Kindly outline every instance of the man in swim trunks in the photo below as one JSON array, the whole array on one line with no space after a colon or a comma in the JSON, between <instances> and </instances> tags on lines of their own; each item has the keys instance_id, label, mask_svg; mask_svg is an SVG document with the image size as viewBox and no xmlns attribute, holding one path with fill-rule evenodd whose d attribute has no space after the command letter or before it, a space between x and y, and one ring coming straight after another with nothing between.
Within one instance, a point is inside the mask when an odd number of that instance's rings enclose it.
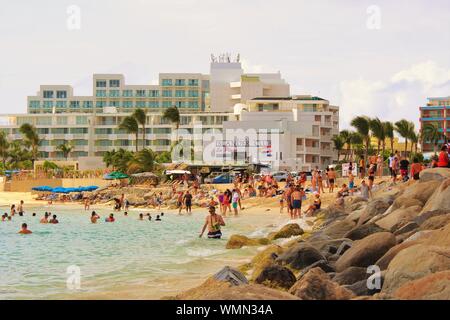
<instances>
[{"instance_id":1,"label":"man in swim trunks","mask_svg":"<svg viewBox=\"0 0 450 320\"><path fill-rule=\"evenodd\" d=\"M291 211L291 219L300 218L301 207L302 203L302 198L304 194L303 190L298 186L297 186L291 195L291 204L293 209Z\"/></svg>"},{"instance_id":2,"label":"man in swim trunks","mask_svg":"<svg viewBox=\"0 0 450 320\"><path fill-rule=\"evenodd\" d=\"M57 216L55 215L53 215L52 219L48 222L51 224L57 224L60 222L57 220Z\"/></svg>"},{"instance_id":3,"label":"man in swim trunks","mask_svg":"<svg viewBox=\"0 0 450 320\"><path fill-rule=\"evenodd\" d=\"M207 227L208 229L208 238L211 239L220 239L222 235L220 228L221 226L225 226L225 223L222 217L215 212L215 207L209 207L209 211L210 215L206 217L206 220L201 232L199 236L201 239Z\"/></svg>"},{"instance_id":4,"label":"man in swim trunks","mask_svg":"<svg viewBox=\"0 0 450 320\"><path fill-rule=\"evenodd\" d=\"M192 206L192 198L193 198L192 194L188 191L186 191L186 193L183 198L185 206L186 206L186 213L191 214Z\"/></svg>"},{"instance_id":5,"label":"man in swim trunks","mask_svg":"<svg viewBox=\"0 0 450 320\"><path fill-rule=\"evenodd\" d=\"M30 234L33 232L30 230L28 230L27 225L26 223L23 223L21 229L18 233L21 234Z\"/></svg>"},{"instance_id":6,"label":"man in swim trunks","mask_svg":"<svg viewBox=\"0 0 450 320\"><path fill-rule=\"evenodd\" d=\"M334 169L335 168L330 168L329 173L328 171L329 187L329 192L332 193L334 192L335 181L336 179L336 173Z\"/></svg>"}]
</instances>

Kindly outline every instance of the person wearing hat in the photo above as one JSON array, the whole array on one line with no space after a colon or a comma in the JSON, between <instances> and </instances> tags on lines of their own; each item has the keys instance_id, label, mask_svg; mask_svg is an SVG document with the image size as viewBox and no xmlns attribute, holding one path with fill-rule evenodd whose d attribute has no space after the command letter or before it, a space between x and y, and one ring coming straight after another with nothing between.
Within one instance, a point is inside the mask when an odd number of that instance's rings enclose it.
<instances>
[{"instance_id":1,"label":"person wearing hat","mask_svg":"<svg viewBox=\"0 0 450 320\"><path fill-rule=\"evenodd\" d=\"M210 206L209 209L209 214L206 218L206 220L201 232L199 236L201 239L207 227L208 229L208 233L207 235L209 239L220 239L222 235L221 230L221 226L225 226L225 223L221 215L216 214L214 206Z\"/></svg>"}]
</instances>

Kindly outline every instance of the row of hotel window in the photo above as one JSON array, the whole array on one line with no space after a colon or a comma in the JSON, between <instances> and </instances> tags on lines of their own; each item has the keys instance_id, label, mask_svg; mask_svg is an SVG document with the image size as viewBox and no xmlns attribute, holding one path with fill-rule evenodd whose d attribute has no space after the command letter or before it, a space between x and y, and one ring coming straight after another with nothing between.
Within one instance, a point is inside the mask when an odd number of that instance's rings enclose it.
<instances>
[{"instance_id":1,"label":"row of hotel window","mask_svg":"<svg viewBox=\"0 0 450 320\"><path fill-rule=\"evenodd\" d=\"M180 108L199 108L199 104L198 101L174 101L162 101L161 103L158 101L110 101L109 102L103 101L96 101L95 108L101 108L109 106L113 107L134 108L132 107L141 108L158 108L161 106L165 108L176 106ZM46 109L50 109L54 107L59 108L67 108L68 105L66 101L56 101L56 104L52 101L45 101L41 102L32 100L29 105L30 109L40 109L42 105L42 107ZM69 101L69 108L73 108L76 109L81 107L87 109L93 108L93 101Z\"/></svg>"},{"instance_id":2,"label":"row of hotel window","mask_svg":"<svg viewBox=\"0 0 450 320\"><path fill-rule=\"evenodd\" d=\"M95 146L130 146L135 145L135 141L131 140L127 140L121 139L123 140L117 140L113 141L109 140L96 140L94 143ZM60 139L56 140L40 140L40 146L42 147L53 146L57 146L69 143L69 141ZM170 145L171 141L170 139L158 139L154 140L146 140L146 145ZM70 140L71 145L76 146L88 146L88 140Z\"/></svg>"},{"instance_id":3,"label":"row of hotel window","mask_svg":"<svg viewBox=\"0 0 450 320\"><path fill-rule=\"evenodd\" d=\"M96 97L160 97L160 91L158 90L121 90L96 90ZM188 97L195 98L199 97L199 90L161 90L161 97L173 97L171 96L180 97ZM43 90L43 98L48 99L54 99L55 95L54 91L48 90ZM67 99L67 91L56 91L56 99Z\"/></svg>"},{"instance_id":4,"label":"row of hotel window","mask_svg":"<svg viewBox=\"0 0 450 320\"><path fill-rule=\"evenodd\" d=\"M79 134L89 134L89 128L37 128L38 135L57 134L72 134L74 135ZM95 128L95 135L111 135L128 134L126 130L115 128ZM171 128L146 128L146 134L171 134L172 130ZM207 132L210 133L218 134L222 133L222 130L218 128L202 128L203 133ZM6 129L2 128L0 131L4 132L7 134L20 134L20 130L15 128L13 129ZM185 133L193 134L193 128L188 128L186 129L182 129L184 134Z\"/></svg>"},{"instance_id":5,"label":"row of hotel window","mask_svg":"<svg viewBox=\"0 0 450 320\"><path fill-rule=\"evenodd\" d=\"M187 86L198 86L199 84L199 80L197 79L162 79L161 84L163 86ZM108 81L106 80L96 80L96 87L102 88L106 88L108 83ZM120 80L114 79L110 80L109 79L109 87L113 87L117 88L120 87Z\"/></svg>"}]
</instances>

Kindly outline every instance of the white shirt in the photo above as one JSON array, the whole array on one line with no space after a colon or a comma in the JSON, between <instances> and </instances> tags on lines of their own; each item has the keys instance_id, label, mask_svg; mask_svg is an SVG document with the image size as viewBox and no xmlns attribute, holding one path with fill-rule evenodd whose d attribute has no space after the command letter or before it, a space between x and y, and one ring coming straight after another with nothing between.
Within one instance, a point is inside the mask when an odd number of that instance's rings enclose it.
<instances>
[{"instance_id":1,"label":"white shirt","mask_svg":"<svg viewBox=\"0 0 450 320\"><path fill-rule=\"evenodd\" d=\"M389 167L391 168L392 167L392 163L394 159L393 155L392 157L389 157L388 161L389 159Z\"/></svg>"}]
</instances>

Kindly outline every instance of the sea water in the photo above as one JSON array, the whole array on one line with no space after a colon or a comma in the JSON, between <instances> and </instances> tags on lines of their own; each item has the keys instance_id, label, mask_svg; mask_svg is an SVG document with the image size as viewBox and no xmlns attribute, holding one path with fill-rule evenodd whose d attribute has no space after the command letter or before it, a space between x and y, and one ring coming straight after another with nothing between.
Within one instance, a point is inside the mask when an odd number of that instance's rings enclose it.
<instances>
[{"instance_id":1,"label":"sea water","mask_svg":"<svg viewBox=\"0 0 450 320\"><path fill-rule=\"evenodd\" d=\"M157 212L153 210L145 211L130 211L128 216L115 212L116 222L107 224L104 219L112 211L104 209L95 210L101 217L96 225L90 222L90 213L79 208L58 206L52 206L45 208L28 208L24 217L16 215L11 222L0 222L0 299L154 299L176 294L192 286L197 285L226 265L236 266L250 261L251 257L261 248L251 247L234 250L225 249L227 239L233 234L243 234L249 236L263 236L287 222L287 217L276 212L263 212L246 215L244 209L239 217L226 217L226 225L223 229L224 237L220 240L208 240L205 234L201 240L198 236L207 214L205 209L195 210L194 214L180 216L173 212L166 212L161 221L155 221ZM58 216L59 224L40 224L39 221L45 211L50 211ZM23 221L34 234L28 235L21 235L17 233ZM152 213L153 221L138 220L139 213ZM73 285L74 269L80 285ZM38 216L32 217L31 212L36 212Z\"/></svg>"}]
</instances>

